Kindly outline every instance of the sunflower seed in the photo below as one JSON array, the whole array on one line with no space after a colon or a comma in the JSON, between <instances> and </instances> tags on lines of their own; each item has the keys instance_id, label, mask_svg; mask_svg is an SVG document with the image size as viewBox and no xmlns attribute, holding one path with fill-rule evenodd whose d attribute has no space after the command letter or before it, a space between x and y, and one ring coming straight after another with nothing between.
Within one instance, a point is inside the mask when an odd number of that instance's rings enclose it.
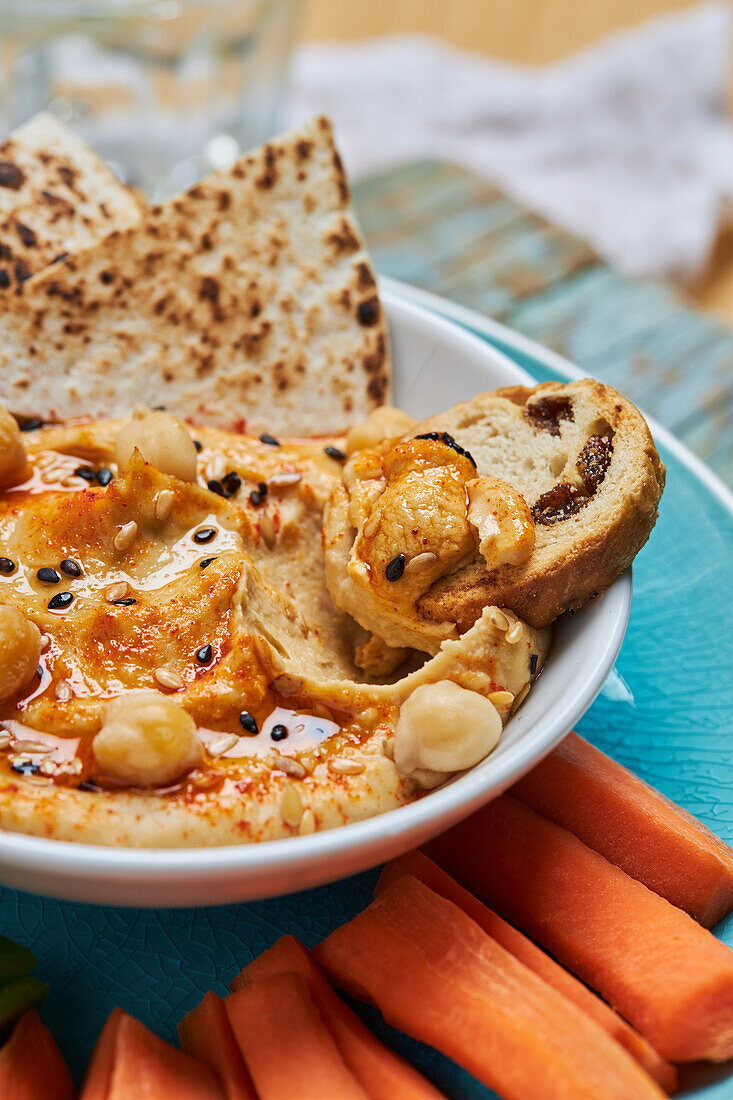
<instances>
[{"instance_id":1,"label":"sunflower seed","mask_svg":"<svg viewBox=\"0 0 733 1100\"><path fill-rule=\"evenodd\" d=\"M173 492L167 488L159 491L155 498L155 517L159 522L164 522L169 518L172 508L174 497Z\"/></svg>"},{"instance_id":2,"label":"sunflower seed","mask_svg":"<svg viewBox=\"0 0 733 1100\"><path fill-rule=\"evenodd\" d=\"M299 824L299 835L305 835L312 834L316 829L316 823L314 814L311 808L306 808L304 811Z\"/></svg>"},{"instance_id":3,"label":"sunflower seed","mask_svg":"<svg viewBox=\"0 0 733 1100\"><path fill-rule=\"evenodd\" d=\"M274 547L276 540L276 533L272 519L267 512L263 512L259 518L259 522L260 532L269 549Z\"/></svg>"},{"instance_id":4,"label":"sunflower seed","mask_svg":"<svg viewBox=\"0 0 733 1100\"><path fill-rule=\"evenodd\" d=\"M302 479L302 473L295 471L283 471L269 476L267 483L271 489L285 488L293 486L299 483Z\"/></svg>"},{"instance_id":5,"label":"sunflower seed","mask_svg":"<svg viewBox=\"0 0 733 1100\"><path fill-rule=\"evenodd\" d=\"M506 690L498 690L488 694L488 699L494 706L499 707L510 706L514 699L513 693Z\"/></svg>"},{"instance_id":6,"label":"sunflower seed","mask_svg":"<svg viewBox=\"0 0 733 1100\"><path fill-rule=\"evenodd\" d=\"M218 757L229 751L236 746L239 740L238 736L233 734L227 734L208 743L206 747L208 754L213 757Z\"/></svg>"},{"instance_id":7,"label":"sunflower seed","mask_svg":"<svg viewBox=\"0 0 733 1100\"><path fill-rule=\"evenodd\" d=\"M306 773L305 767L298 761L291 758L276 755L271 758L271 762L273 767L296 779L301 779L305 777Z\"/></svg>"},{"instance_id":8,"label":"sunflower seed","mask_svg":"<svg viewBox=\"0 0 733 1100\"><path fill-rule=\"evenodd\" d=\"M405 567L405 573L417 573L431 567L437 560L437 556L431 552L427 551L417 555L408 561Z\"/></svg>"}]
</instances>

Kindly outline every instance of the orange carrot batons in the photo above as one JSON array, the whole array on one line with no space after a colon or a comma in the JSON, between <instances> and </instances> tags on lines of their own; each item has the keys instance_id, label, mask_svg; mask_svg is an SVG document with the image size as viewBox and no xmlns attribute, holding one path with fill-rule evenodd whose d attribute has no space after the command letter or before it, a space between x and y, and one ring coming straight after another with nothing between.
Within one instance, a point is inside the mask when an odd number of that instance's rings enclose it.
<instances>
[{"instance_id":1,"label":"orange carrot batons","mask_svg":"<svg viewBox=\"0 0 733 1100\"><path fill-rule=\"evenodd\" d=\"M657 1100L664 1094L640 1066L589 1017L551 988L490 937L458 907L434 893L410 875L393 884L360 915L331 934L315 951L316 959L339 985L358 997L376 1003L389 1023L444 1052L507 1100Z\"/></svg>"},{"instance_id":2,"label":"orange carrot batons","mask_svg":"<svg viewBox=\"0 0 733 1100\"><path fill-rule=\"evenodd\" d=\"M25 1013L16 1024L9 1038L0 1051L0 1096L5 1100L73 1100L76 1093L69 1071L48 1029L44 1026L35 1009Z\"/></svg>"},{"instance_id":3,"label":"orange carrot batons","mask_svg":"<svg viewBox=\"0 0 733 1100\"><path fill-rule=\"evenodd\" d=\"M229 996L225 1003L232 1028L260 1100L325 1100L332 1097L339 1100L371 1100L347 1066L309 993L305 982L295 973L279 973L245 986Z\"/></svg>"},{"instance_id":4,"label":"orange carrot batons","mask_svg":"<svg viewBox=\"0 0 733 1100\"><path fill-rule=\"evenodd\" d=\"M333 990L306 948L292 936L283 936L270 948L248 965L232 982L230 987L233 991L262 978L288 971L298 974L304 981L344 1060L372 1100L442 1100L442 1094L407 1062L383 1044Z\"/></svg>"},{"instance_id":5,"label":"orange carrot batons","mask_svg":"<svg viewBox=\"0 0 733 1100\"><path fill-rule=\"evenodd\" d=\"M645 1039L604 1002L528 938L483 904L420 851L414 851L387 864L377 885L376 892L381 893L393 882L407 875L413 875L436 893L457 905L506 950L541 978L584 1011L602 1027L634 1057L645 1070L669 1093L673 1093L678 1086L676 1069L663 1059Z\"/></svg>"},{"instance_id":6,"label":"orange carrot batons","mask_svg":"<svg viewBox=\"0 0 733 1100\"><path fill-rule=\"evenodd\" d=\"M182 1019L178 1028L182 1050L209 1066L217 1075L222 1085L225 1100L257 1100L250 1078L231 1028L224 1003L214 992L208 992L198 1006Z\"/></svg>"},{"instance_id":7,"label":"orange carrot batons","mask_svg":"<svg viewBox=\"0 0 733 1100\"><path fill-rule=\"evenodd\" d=\"M575 733L571 734L550 754L508 792L545 817L569 831L613 863L707 927L712 927L733 908L733 851L702 824Z\"/></svg>"},{"instance_id":8,"label":"orange carrot batons","mask_svg":"<svg viewBox=\"0 0 733 1100\"><path fill-rule=\"evenodd\" d=\"M560 961L598 991L642 1033L663 1056L677 1062L701 1060L724 1061L733 1056L733 952L683 912L623 872L570 833L543 818L517 800L503 795L428 845L429 854L473 892L548 949Z\"/></svg>"},{"instance_id":9,"label":"orange carrot batons","mask_svg":"<svg viewBox=\"0 0 733 1100\"><path fill-rule=\"evenodd\" d=\"M108 1020L95 1048L80 1100L197 1100L223 1100L223 1093L213 1072L205 1065L160 1039L137 1020L117 1008Z\"/></svg>"}]
</instances>

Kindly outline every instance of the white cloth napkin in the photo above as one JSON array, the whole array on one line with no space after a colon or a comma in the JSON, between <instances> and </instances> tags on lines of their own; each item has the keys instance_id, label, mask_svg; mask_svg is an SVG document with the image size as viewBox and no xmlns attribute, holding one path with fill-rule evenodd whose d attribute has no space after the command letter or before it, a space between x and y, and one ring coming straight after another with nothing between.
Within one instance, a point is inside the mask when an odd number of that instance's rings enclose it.
<instances>
[{"instance_id":1,"label":"white cloth napkin","mask_svg":"<svg viewBox=\"0 0 733 1100\"><path fill-rule=\"evenodd\" d=\"M332 116L349 172L355 177L417 158L443 158L469 167L554 223L580 235L618 269L632 275L690 275L704 265L727 200L733 198L733 132L726 106L732 12L726 3L713 2L621 32L566 60L540 69L506 64L454 49L427 37L389 37L358 44L307 45L297 52L293 68L292 117L296 122L320 110Z\"/></svg>"}]
</instances>

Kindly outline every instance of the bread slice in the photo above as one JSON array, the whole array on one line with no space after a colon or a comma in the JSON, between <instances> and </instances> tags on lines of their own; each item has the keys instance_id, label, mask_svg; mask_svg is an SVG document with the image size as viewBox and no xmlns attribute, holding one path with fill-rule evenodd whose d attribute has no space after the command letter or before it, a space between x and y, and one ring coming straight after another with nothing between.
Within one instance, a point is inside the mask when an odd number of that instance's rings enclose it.
<instances>
[{"instance_id":1,"label":"bread slice","mask_svg":"<svg viewBox=\"0 0 733 1100\"><path fill-rule=\"evenodd\" d=\"M609 386L586 378L570 384L549 383L530 389L517 387L483 395L412 427L407 435L352 454L325 508L323 536L327 583L333 602L387 644L436 653L443 641L468 630L488 606L508 609L535 629L548 626L563 612L578 608L610 584L628 567L653 530L666 475L644 418L634 406ZM489 519L485 543L475 524L474 493ZM411 464L404 482L393 479L394 462ZM515 501L514 512L505 510L505 501ZM512 553L495 554L497 544ZM513 526L513 515L522 517L519 527ZM478 548L488 551L488 563Z\"/></svg>"},{"instance_id":2,"label":"bread slice","mask_svg":"<svg viewBox=\"0 0 733 1100\"><path fill-rule=\"evenodd\" d=\"M567 384L552 382L532 388L514 387L479 396L421 424L417 431L446 431L473 456L479 473L504 479L520 491L532 509L535 526L535 548L523 565L504 565L490 572L480 555L456 572L440 578L418 602L418 612L432 623L454 622L462 632L473 624L487 604L508 607L533 627L547 626L565 611L577 609L609 585L628 567L653 531L666 474L643 415L614 389L590 378Z\"/></svg>"}]
</instances>

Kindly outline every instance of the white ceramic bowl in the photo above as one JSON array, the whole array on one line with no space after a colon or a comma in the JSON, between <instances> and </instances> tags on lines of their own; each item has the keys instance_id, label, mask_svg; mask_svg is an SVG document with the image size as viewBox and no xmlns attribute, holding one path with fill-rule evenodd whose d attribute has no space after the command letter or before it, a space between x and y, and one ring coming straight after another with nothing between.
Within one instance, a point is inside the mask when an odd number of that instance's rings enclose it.
<instances>
[{"instance_id":1,"label":"white ceramic bowl","mask_svg":"<svg viewBox=\"0 0 733 1100\"><path fill-rule=\"evenodd\" d=\"M201 849L119 849L71 843L6 833L0 838L0 882L16 888L84 902L141 906L194 906L245 901L305 889L361 871L415 847L455 823L498 794L539 760L568 732L593 701L615 661L627 626L631 595L631 572L588 606L557 626L548 664L518 714L508 724L494 753L470 772L412 804L371 819L319 834L258 844ZM511 384L532 384L529 376L499 352L454 323L400 297L391 287L383 297L391 329L396 403L419 418L433 414L480 392Z\"/></svg>"}]
</instances>

